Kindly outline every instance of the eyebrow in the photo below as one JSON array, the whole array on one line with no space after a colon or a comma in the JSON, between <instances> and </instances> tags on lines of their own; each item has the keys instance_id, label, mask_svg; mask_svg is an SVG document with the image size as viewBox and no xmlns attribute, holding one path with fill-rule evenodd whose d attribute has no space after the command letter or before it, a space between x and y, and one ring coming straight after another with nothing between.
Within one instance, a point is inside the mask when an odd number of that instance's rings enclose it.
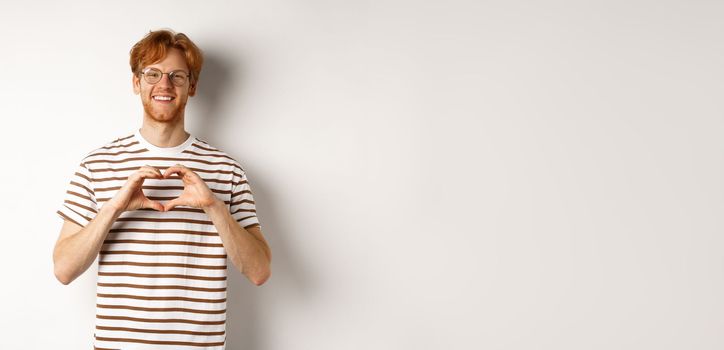
<instances>
[{"instance_id":1,"label":"eyebrow","mask_svg":"<svg viewBox=\"0 0 724 350\"><path fill-rule=\"evenodd\" d=\"M179 71L190 72L190 70L186 70L182 68L177 68L179 69L172 69L168 72L173 71ZM152 66L148 65L150 66L146 66L141 70L144 70L148 68L152 68L163 71L161 68Z\"/></svg>"}]
</instances>

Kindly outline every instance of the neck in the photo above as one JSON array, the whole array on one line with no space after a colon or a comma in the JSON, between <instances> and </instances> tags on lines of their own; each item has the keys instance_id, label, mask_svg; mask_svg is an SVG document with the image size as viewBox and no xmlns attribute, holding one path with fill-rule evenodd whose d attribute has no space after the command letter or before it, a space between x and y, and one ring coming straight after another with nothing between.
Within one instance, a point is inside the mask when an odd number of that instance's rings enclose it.
<instances>
[{"instance_id":1,"label":"neck","mask_svg":"<svg viewBox=\"0 0 724 350\"><path fill-rule=\"evenodd\" d=\"M179 145L186 141L190 134L185 131L183 120L182 118L175 123L165 123L156 121L148 116L144 116L144 120L140 132L145 139L152 144L158 147L174 147Z\"/></svg>"}]
</instances>

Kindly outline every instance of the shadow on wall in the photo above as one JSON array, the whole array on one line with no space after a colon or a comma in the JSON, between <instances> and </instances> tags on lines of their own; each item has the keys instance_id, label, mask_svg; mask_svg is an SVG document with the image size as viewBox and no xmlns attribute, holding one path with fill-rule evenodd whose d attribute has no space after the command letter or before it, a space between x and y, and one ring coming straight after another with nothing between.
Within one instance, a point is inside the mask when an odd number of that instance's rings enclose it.
<instances>
[{"instance_id":1,"label":"shadow on wall","mask_svg":"<svg viewBox=\"0 0 724 350\"><path fill-rule=\"evenodd\" d=\"M303 304L313 284L314 278L295 258L292 250L286 247L285 233L293 234L295 230L286 224L285 215L276 211L277 206L273 205L273 198L278 197L274 190L275 186L259 176L249 173L249 180L254 196L263 233L272 250L272 276L263 286L255 286L237 270L231 261L227 261L228 271L226 348L230 350L261 350L269 347L262 337L276 333L273 329L264 329L270 309L271 305L286 305L297 303ZM232 85L234 86L234 94L243 94L245 86L242 81L231 84L231 78L241 75L232 72L243 71L243 61L225 59L228 55L217 54L213 51L204 51L205 60L197 92L193 102L199 115L191 118L203 118L203 122L197 124L198 128L194 133L203 140L207 141L225 151L244 166L244 161L237 156L242 153L236 144L218 144L208 137L226 132L227 119L240 115L234 112L231 116L219 114L219 107L234 96L228 94Z\"/></svg>"},{"instance_id":2,"label":"shadow on wall","mask_svg":"<svg viewBox=\"0 0 724 350\"><path fill-rule=\"evenodd\" d=\"M197 124L199 128L194 132L203 140L215 144L211 141L206 139L206 135L212 135L215 129L224 130L222 124L223 120L219 117L218 108L222 99L224 92L228 91L231 75L231 70L229 65L221 59L220 55L204 51L204 63L195 95L188 102L196 104L198 115L192 116L203 121Z\"/></svg>"}]
</instances>

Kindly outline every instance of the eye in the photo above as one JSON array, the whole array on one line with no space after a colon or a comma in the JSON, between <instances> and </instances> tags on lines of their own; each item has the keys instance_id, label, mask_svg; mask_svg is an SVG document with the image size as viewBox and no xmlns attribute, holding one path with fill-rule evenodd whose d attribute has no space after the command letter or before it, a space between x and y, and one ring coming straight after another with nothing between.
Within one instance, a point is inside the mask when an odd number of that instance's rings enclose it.
<instances>
[{"instance_id":1,"label":"eye","mask_svg":"<svg viewBox=\"0 0 724 350\"><path fill-rule=\"evenodd\" d=\"M183 84L186 80L187 79L187 75L185 72L181 71L176 71L172 72L172 78L176 84Z\"/></svg>"},{"instance_id":2,"label":"eye","mask_svg":"<svg viewBox=\"0 0 724 350\"><path fill-rule=\"evenodd\" d=\"M155 70L149 70L144 73L144 74L150 78L151 78L155 79L160 77L161 73L159 71Z\"/></svg>"}]
</instances>

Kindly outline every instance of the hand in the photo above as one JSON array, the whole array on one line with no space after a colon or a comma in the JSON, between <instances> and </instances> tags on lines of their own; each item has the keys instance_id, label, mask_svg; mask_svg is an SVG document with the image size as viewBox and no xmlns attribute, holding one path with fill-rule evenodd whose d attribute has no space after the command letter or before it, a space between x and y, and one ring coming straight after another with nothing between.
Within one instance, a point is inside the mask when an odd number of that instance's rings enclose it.
<instances>
[{"instance_id":1,"label":"hand","mask_svg":"<svg viewBox=\"0 0 724 350\"><path fill-rule=\"evenodd\" d=\"M136 210L142 208L149 208L164 212L164 206L159 202L148 199L144 194L142 190L143 181L148 178L162 179L164 177L159 170L150 166L142 166L135 172L130 175L126 182L116 194L104 205L114 207L121 212Z\"/></svg>"},{"instance_id":2,"label":"hand","mask_svg":"<svg viewBox=\"0 0 724 350\"><path fill-rule=\"evenodd\" d=\"M205 210L220 201L209 188L200 176L191 170L180 164L167 168L163 175L163 178L168 178L173 174L180 174L184 187L182 194L178 197L168 202L163 205L163 210L168 211L178 205L184 205L203 209Z\"/></svg>"}]
</instances>

